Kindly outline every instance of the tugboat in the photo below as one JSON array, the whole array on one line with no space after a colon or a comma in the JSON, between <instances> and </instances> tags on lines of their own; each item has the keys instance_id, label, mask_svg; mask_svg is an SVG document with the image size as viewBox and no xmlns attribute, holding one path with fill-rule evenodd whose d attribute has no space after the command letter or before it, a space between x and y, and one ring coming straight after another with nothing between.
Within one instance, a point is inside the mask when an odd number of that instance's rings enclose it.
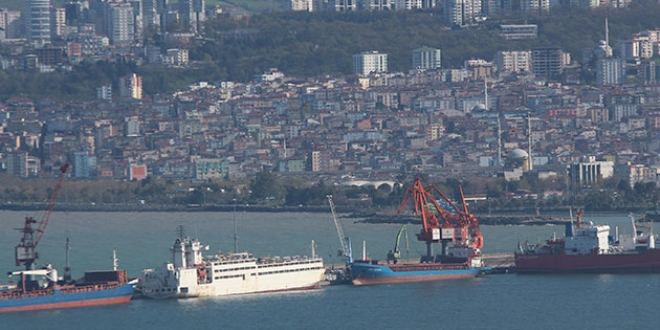
<instances>
[{"instance_id":1,"label":"tugboat","mask_svg":"<svg viewBox=\"0 0 660 330\"><path fill-rule=\"evenodd\" d=\"M593 272L598 273L621 272L655 272L660 271L660 249L657 248L658 236L653 234L652 226L648 226L648 233L641 230L642 226L637 225L632 217L633 234L629 236L610 236L610 226L603 224L584 223L581 218L582 212L578 210L576 223L566 224L565 238L552 237L543 245L518 244L518 250L515 254L515 265L518 272L536 273L543 272Z\"/></svg>"},{"instance_id":2,"label":"tugboat","mask_svg":"<svg viewBox=\"0 0 660 330\"><path fill-rule=\"evenodd\" d=\"M36 248L46 228L65 174L69 164L65 164L60 169L61 173L56 187L52 194L50 201L42 219L38 221L31 217L26 217L23 227L18 230L24 234L20 242L15 249L16 266L25 265L25 269L11 272L8 275L20 277L17 285L5 285L0 288L0 313L10 312L65 308L129 303L133 294L134 283L129 282L125 271L121 270L86 272L83 278L76 280L71 279L68 261L68 238L67 242L67 265L64 278L59 278L57 270L48 264L39 269L35 269L35 263L38 258ZM37 224L39 228L34 228L32 224Z\"/></svg>"}]
</instances>

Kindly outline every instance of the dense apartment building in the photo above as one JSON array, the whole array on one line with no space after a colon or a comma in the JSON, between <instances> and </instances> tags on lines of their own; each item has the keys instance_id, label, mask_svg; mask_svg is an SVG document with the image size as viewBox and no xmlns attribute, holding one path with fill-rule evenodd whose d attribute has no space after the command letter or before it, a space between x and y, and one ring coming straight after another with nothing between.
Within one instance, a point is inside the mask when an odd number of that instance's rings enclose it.
<instances>
[{"instance_id":1,"label":"dense apartment building","mask_svg":"<svg viewBox=\"0 0 660 330\"><path fill-rule=\"evenodd\" d=\"M424 47L413 50L412 61L413 69L437 69L441 67L441 50L439 49L427 47Z\"/></svg>"},{"instance_id":2,"label":"dense apartment building","mask_svg":"<svg viewBox=\"0 0 660 330\"><path fill-rule=\"evenodd\" d=\"M532 49L532 72L537 77L551 78L556 77L563 72L564 55L562 49L557 47L542 47Z\"/></svg>"},{"instance_id":3,"label":"dense apartment building","mask_svg":"<svg viewBox=\"0 0 660 330\"><path fill-rule=\"evenodd\" d=\"M119 84L119 93L120 97L125 98L142 99L142 77L135 74L131 74L120 79Z\"/></svg>"},{"instance_id":4,"label":"dense apartment building","mask_svg":"<svg viewBox=\"0 0 660 330\"><path fill-rule=\"evenodd\" d=\"M108 3L107 12L106 29L110 42L115 45L128 45L134 42L135 34L133 8L129 3Z\"/></svg>"},{"instance_id":5,"label":"dense apartment building","mask_svg":"<svg viewBox=\"0 0 660 330\"><path fill-rule=\"evenodd\" d=\"M377 51L370 51L357 54L353 55L353 72L360 75L366 76L372 73L379 73L388 71L388 63L387 54L380 53Z\"/></svg>"},{"instance_id":6,"label":"dense apartment building","mask_svg":"<svg viewBox=\"0 0 660 330\"><path fill-rule=\"evenodd\" d=\"M597 61L596 71L597 75L597 83L599 86L608 85L613 85L625 83L626 79L626 75L624 66L625 62L621 59L609 58L605 58Z\"/></svg>"},{"instance_id":7,"label":"dense apartment building","mask_svg":"<svg viewBox=\"0 0 660 330\"><path fill-rule=\"evenodd\" d=\"M50 0L25 0L25 10L23 14L23 18L25 25L25 32L28 43L36 47L40 47L51 42L51 25L50 20L51 16L50 11Z\"/></svg>"},{"instance_id":8,"label":"dense apartment building","mask_svg":"<svg viewBox=\"0 0 660 330\"><path fill-rule=\"evenodd\" d=\"M532 66L531 55L531 51L498 51L495 56L494 61L497 67L498 73L501 75L506 75L512 73L526 73L531 72Z\"/></svg>"},{"instance_id":9,"label":"dense apartment building","mask_svg":"<svg viewBox=\"0 0 660 330\"><path fill-rule=\"evenodd\" d=\"M444 21L447 26L463 26L475 23L477 19L481 17L482 13L482 0L448 0L444 2Z\"/></svg>"}]
</instances>

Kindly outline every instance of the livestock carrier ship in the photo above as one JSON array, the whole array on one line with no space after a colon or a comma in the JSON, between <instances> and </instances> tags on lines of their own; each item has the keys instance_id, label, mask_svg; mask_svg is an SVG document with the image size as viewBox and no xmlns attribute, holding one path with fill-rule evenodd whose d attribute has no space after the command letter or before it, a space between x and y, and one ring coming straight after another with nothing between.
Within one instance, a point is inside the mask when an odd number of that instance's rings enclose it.
<instances>
[{"instance_id":1,"label":"livestock carrier ship","mask_svg":"<svg viewBox=\"0 0 660 330\"><path fill-rule=\"evenodd\" d=\"M353 285L364 285L443 280L448 279L472 278L485 272L491 268L484 265L482 258L483 237L480 231L477 218L468 212L461 186L460 188L463 207L461 210L436 187L430 183L428 190L422 186L421 180L417 178L412 186L408 188L399 209L400 214L409 201L413 201L414 213L420 216L422 221L422 230L417 236L418 240L426 242L427 248L427 253L421 257L419 262L411 263L399 263L399 242L404 226L399 232L394 250L390 252L386 261L374 260L367 260L365 255L362 260L353 260L349 266ZM433 250L434 243L440 243L442 248L441 253L436 255ZM433 192L441 198L441 201L434 197Z\"/></svg>"},{"instance_id":2,"label":"livestock carrier ship","mask_svg":"<svg viewBox=\"0 0 660 330\"><path fill-rule=\"evenodd\" d=\"M158 299L204 297L280 291L301 290L319 288L324 275L325 269L322 258L315 256L312 241L312 256L274 257L255 257L248 252L218 253L206 257L202 256L202 250L207 249L196 239L192 239L184 235L183 227L179 226L179 235L171 248L172 260L155 269L147 269L142 272L138 282L137 289L144 297Z\"/></svg>"},{"instance_id":3,"label":"livestock carrier ship","mask_svg":"<svg viewBox=\"0 0 660 330\"><path fill-rule=\"evenodd\" d=\"M38 255L36 248L46 228L65 174L69 164L60 167L61 174L56 187L52 194L46 211L43 215L42 219L38 221L31 217L26 217L22 228L17 229L23 233L20 243L15 247L15 254L16 266L24 265L26 269L9 272L9 276L18 278L17 284L5 285L0 287L0 312L11 312L78 307L118 304L129 302L133 295L134 283L129 282L125 271L121 270L86 272L83 278L76 280L72 280L68 260L68 238L67 242L67 264L63 278L59 278L57 270L50 265L46 265L36 270L35 265ZM36 224L37 228L32 226Z\"/></svg>"},{"instance_id":4,"label":"livestock carrier ship","mask_svg":"<svg viewBox=\"0 0 660 330\"><path fill-rule=\"evenodd\" d=\"M622 272L655 272L660 271L660 249L656 247L658 243L658 236L652 233L652 226L645 226L649 231L640 230L645 227L636 223L632 216L633 235L619 236L616 229L614 235L610 235L610 226L605 224L584 223L581 218L582 212L577 212L577 222L566 224L565 238L552 237L543 244L530 245L527 243L518 245L518 249L515 255L515 265L518 272L528 273L539 272L592 272L599 273Z\"/></svg>"}]
</instances>

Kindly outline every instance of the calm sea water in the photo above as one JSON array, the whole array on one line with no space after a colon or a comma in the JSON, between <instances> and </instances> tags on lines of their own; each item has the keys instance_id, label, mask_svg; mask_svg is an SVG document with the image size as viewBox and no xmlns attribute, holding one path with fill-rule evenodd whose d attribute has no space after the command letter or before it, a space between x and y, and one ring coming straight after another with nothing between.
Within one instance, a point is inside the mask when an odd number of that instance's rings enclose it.
<instances>
[{"instance_id":1,"label":"calm sea water","mask_svg":"<svg viewBox=\"0 0 660 330\"><path fill-rule=\"evenodd\" d=\"M660 274L572 275L507 275L487 275L476 279L361 287L334 286L312 291L249 295L231 297L167 301L135 300L126 305L18 313L0 315L0 329L338 329L342 328L363 329L560 329L633 328L656 329L660 324ZM169 259L169 248L176 235L176 226L184 225L188 236L197 237L212 250L233 251L234 217L238 224L239 248L260 256L311 255L311 240L315 240L316 252L328 263L342 263L336 255L340 245L330 214L280 213L69 213L57 212L52 215L49 226L38 247L41 263L50 262L60 270L64 269L66 236L71 240L70 259L74 277L82 276L84 270L109 269L112 265L112 250L117 252L120 268L127 270L130 277L137 277L142 269L155 267ZM485 253L512 252L518 241L543 241L554 232L563 236L562 226L483 226ZM366 241L367 253L370 258L384 258L393 245L399 225L356 224L353 219L341 219L345 234L353 239L355 255L362 255L362 242ZM40 216L23 212L0 211L0 281L5 284L7 271L15 270L13 255L20 233L13 228L19 228L25 215ZM630 234L630 221L627 216L595 217L594 221L618 226L621 234ZM404 246L404 257L417 258L426 248L413 236L420 228L409 225L410 248L407 257Z\"/></svg>"}]
</instances>

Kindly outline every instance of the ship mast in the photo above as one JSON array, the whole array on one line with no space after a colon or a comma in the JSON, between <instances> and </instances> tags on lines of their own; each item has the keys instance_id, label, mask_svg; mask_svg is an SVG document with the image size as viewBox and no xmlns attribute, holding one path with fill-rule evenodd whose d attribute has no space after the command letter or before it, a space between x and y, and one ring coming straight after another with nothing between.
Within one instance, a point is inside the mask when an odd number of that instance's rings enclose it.
<instances>
[{"instance_id":1,"label":"ship mast","mask_svg":"<svg viewBox=\"0 0 660 330\"><path fill-rule=\"evenodd\" d=\"M67 282L71 280L71 271L69 259L69 253L70 249L69 242L69 237L66 238L66 243L65 247L66 255L65 265L63 278Z\"/></svg>"},{"instance_id":2,"label":"ship mast","mask_svg":"<svg viewBox=\"0 0 660 330\"><path fill-rule=\"evenodd\" d=\"M237 218L236 214L237 200L235 200L234 207L234 212L233 216L234 224L234 231L233 235L234 243L234 253L238 253L238 246L237 227Z\"/></svg>"}]
</instances>

